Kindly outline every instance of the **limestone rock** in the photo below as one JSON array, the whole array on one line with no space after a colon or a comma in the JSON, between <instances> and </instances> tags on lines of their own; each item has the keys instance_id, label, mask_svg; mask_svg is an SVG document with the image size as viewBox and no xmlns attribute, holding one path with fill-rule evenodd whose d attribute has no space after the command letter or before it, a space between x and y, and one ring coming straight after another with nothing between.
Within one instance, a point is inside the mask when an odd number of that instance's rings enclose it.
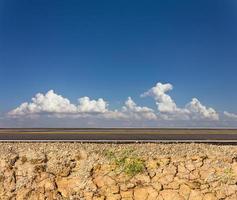
<instances>
[{"instance_id":1,"label":"limestone rock","mask_svg":"<svg viewBox=\"0 0 237 200\"><path fill-rule=\"evenodd\" d=\"M183 198L177 191L173 190L162 190L160 193L161 197L166 200L184 200L184 196Z\"/></svg>"},{"instance_id":2,"label":"limestone rock","mask_svg":"<svg viewBox=\"0 0 237 200\"><path fill-rule=\"evenodd\" d=\"M120 192L122 199L131 199L129 198L133 199L133 190L130 190L126 191L122 191Z\"/></svg>"},{"instance_id":3,"label":"limestone rock","mask_svg":"<svg viewBox=\"0 0 237 200\"><path fill-rule=\"evenodd\" d=\"M96 185L100 188L105 186L109 186L111 187L112 185L116 185L116 181L111 178L112 177L99 175L95 177L94 180L93 180Z\"/></svg>"},{"instance_id":4,"label":"limestone rock","mask_svg":"<svg viewBox=\"0 0 237 200\"><path fill-rule=\"evenodd\" d=\"M106 200L121 200L121 195L119 194L111 194L107 196L106 195Z\"/></svg>"},{"instance_id":5,"label":"limestone rock","mask_svg":"<svg viewBox=\"0 0 237 200\"><path fill-rule=\"evenodd\" d=\"M121 145L115 144L74 144L33 144L6 144L2 143L0 146L1 154L0 155L0 200L7 200L11 199L22 200L57 200L69 199L74 200L80 199L87 200L181 200L215 200L219 199L232 200L237 200L237 162L235 158L237 157L237 148L234 146L214 146L199 144L194 145L195 148L190 148L189 145L179 144L138 144ZM143 158L145 165L144 171L133 176L128 176L123 170L122 166L118 169L114 160L109 160L101 153L104 149L109 148L116 149L114 153L119 152L124 148L131 146L135 146L139 157ZM147 148L151 148L145 155ZM172 146L176 146L175 152ZM65 148L66 145L71 148Z\"/></svg>"},{"instance_id":6,"label":"limestone rock","mask_svg":"<svg viewBox=\"0 0 237 200\"><path fill-rule=\"evenodd\" d=\"M191 191L190 187L184 184L182 184L179 189L179 194L184 197L185 200L187 200L189 197Z\"/></svg>"},{"instance_id":7,"label":"limestone rock","mask_svg":"<svg viewBox=\"0 0 237 200\"><path fill-rule=\"evenodd\" d=\"M63 178L56 180L56 185L57 183L58 190L62 195L64 197L68 197L74 192L78 191L80 187L80 179L77 177L74 177L70 178Z\"/></svg>"},{"instance_id":8,"label":"limestone rock","mask_svg":"<svg viewBox=\"0 0 237 200\"><path fill-rule=\"evenodd\" d=\"M198 190L191 190L189 198L189 200L202 200L203 198L203 197L202 193Z\"/></svg>"},{"instance_id":9,"label":"limestone rock","mask_svg":"<svg viewBox=\"0 0 237 200\"><path fill-rule=\"evenodd\" d=\"M147 188L135 188L134 191L134 199L137 200L142 200L147 199L148 195L148 191Z\"/></svg>"},{"instance_id":10,"label":"limestone rock","mask_svg":"<svg viewBox=\"0 0 237 200\"><path fill-rule=\"evenodd\" d=\"M204 195L203 200L217 200L216 196L215 195L211 193L208 193Z\"/></svg>"}]
</instances>

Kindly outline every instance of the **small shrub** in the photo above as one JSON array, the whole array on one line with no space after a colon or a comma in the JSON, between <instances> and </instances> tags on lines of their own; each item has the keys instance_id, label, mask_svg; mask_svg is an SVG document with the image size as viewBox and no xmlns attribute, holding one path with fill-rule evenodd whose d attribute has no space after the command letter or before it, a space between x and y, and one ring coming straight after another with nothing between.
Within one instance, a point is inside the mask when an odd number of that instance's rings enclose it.
<instances>
[{"instance_id":1,"label":"small shrub","mask_svg":"<svg viewBox=\"0 0 237 200\"><path fill-rule=\"evenodd\" d=\"M105 156L112 162L116 165L116 170L120 172L123 172L130 176L134 176L139 173L143 172L145 168L145 165L143 160L137 157L137 156L132 149L126 149L123 151L114 153L116 152L109 150L108 149L105 153Z\"/></svg>"},{"instance_id":2,"label":"small shrub","mask_svg":"<svg viewBox=\"0 0 237 200\"><path fill-rule=\"evenodd\" d=\"M132 158L130 159L126 159L125 161L124 168L124 172L131 176L133 176L144 171L145 165L144 167L144 163L141 159L137 158Z\"/></svg>"},{"instance_id":3,"label":"small shrub","mask_svg":"<svg viewBox=\"0 0 237 200\"><path fill-rule=\"evenodd\" d=\"M219 176L220 181L224 183L230 182L234 180L234 176L233 172L231 168L226 168L225 170L224 168L223 174Z\"/></svg>"},{"instance_id":4,"label":"small shrub","mask_svg":"<svg viewBox=\"0 0 237 200\"><path fill-rule=\"evenodd\" d=\"M106 157L110 160L111 160L115 159L115 155L113 151L111 150L106 150L104 153Z\"/></svg>"},{"instance_id":5,"label":"small shrub","mask_svg":"<svg viewBox=\"0 0 237 200\"><path fill-rule=\"evenodd\" d=\"M213 173L212 176L212 181L218 181L225 184L228 183L233 183L231 182L235 183L235 177L231 168L226 168L224 169L223 170L223 171L217 173Z\"/></svg>"}]
</instances>

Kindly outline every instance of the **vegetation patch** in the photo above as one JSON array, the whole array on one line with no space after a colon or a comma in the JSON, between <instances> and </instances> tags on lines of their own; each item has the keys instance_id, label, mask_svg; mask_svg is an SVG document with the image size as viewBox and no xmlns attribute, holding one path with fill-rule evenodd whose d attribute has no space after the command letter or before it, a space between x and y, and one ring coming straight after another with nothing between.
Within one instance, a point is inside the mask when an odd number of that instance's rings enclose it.
<instances>
[{"instance_id":1,"label":"vegetation patch","mask_svg":"<svg viewBox=\"0 0 237 200\"><path fill-rule=\"evenodd\" d=\"M223 183L229 183L235 181L235 177L233 172L231 168L225 168L222 174L218 176L219 181L221 181Z\"/></svg>"},{"instance_id":2,"label":"vegetation patch","mask_svg":"<svg viewBox=\"0 0 237 200\"><path fill-rule=\"evenodd\" d=\"M143 160L136 155L133 149L128 149L118 152L116 152L111 150L105 151L105 155L110 161L111 162L116 165L116 171L121 172L123 172L130 176L134 176L139 173L141 173L143 172L145 168L145 164Z\"/></svg>"}]
</instances>

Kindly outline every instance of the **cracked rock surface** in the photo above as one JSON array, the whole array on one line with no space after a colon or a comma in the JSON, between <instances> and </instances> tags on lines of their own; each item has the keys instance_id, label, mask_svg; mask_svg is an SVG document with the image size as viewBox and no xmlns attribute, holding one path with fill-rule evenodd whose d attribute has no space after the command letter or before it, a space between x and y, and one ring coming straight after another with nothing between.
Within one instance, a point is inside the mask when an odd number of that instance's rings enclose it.
<instances>
[{"instance_id":1,"label":"cracked rock surface","mask_svg":"<svg viewBox=\"0 0 237 200\"><path fill-rule=\"evenodd\" d=\"M36 200L70 199L75 200L174 200L237 200L237 146L223 146L204 144L97 144L75 143L0 143L0 200L16 199L23 200L27 199Z\"/></svg>"}]
</instances>

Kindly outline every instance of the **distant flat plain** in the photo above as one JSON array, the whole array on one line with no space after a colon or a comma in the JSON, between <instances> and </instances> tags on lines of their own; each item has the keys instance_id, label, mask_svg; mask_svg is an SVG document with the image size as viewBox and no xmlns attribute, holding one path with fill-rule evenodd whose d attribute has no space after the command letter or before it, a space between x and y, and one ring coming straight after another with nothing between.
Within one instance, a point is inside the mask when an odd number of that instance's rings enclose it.
<instances>
[{"instance_id":1,"label":"distant flat plain","mask_svg":"<svg viewBox=\"0 0 237 200\"><path fill-rule=\"evenodd\" d=\"M0 141L16 141L14 140L22 141L26 140L39 141L80 141L121 141L156 141L160 142L165 141L205 141L224 141L228 142L235 141L237 142L237 129L180 129L152 128L80 128L76 129L66 128L47 128L23 129L25 128L18 129L0 129Z\"/></svg>"}]
</instances>

